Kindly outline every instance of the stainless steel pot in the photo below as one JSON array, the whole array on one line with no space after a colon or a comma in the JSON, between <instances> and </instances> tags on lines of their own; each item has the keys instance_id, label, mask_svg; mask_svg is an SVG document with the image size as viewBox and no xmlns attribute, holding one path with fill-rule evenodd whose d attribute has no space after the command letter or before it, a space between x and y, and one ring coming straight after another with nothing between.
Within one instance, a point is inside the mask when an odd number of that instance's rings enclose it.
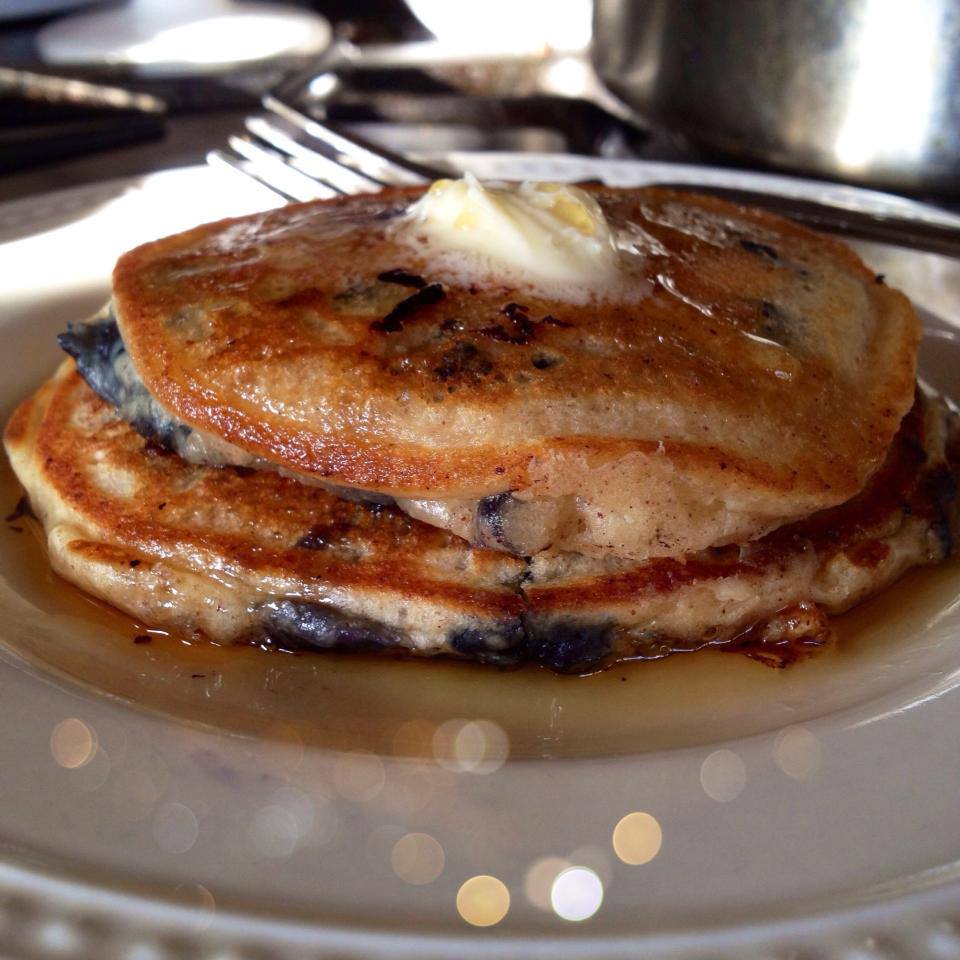
<instances>
[{"instance_id":1,"label":"stainless steel pot","mask_svg":"<svg viewBox=\"0 0 960 960\"><path fill-rule=\"evenodd\" d=\"M861 182L909 190L960 194L960 0L595 0L593 54L596 71L612 91L646 119L709 146L776 165Z\"/></svg>"}]
</instances>

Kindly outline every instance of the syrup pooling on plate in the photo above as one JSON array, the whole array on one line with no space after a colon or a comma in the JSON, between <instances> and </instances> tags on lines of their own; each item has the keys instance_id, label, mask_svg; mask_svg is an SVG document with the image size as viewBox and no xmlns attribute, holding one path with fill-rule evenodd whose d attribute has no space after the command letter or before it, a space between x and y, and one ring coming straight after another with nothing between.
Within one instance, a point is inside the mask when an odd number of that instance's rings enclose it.
<instances>
[{"instance_id":1,"label":"syrup pooling on plate","mask_svg":"<svg viewBox=\"0 0 960 960\"><path fill-rule=\"evenodd\" d=\"M483 719L494 723L506 734L510 758L625 754L698 745L751 734L810 719L890 691L913 680L926 654L910 642L954 603L960 567L957 561L911 573L881 596L836 620L837 646L784 671L773 671L745 659L708 651L619 667L586 678L557 676L537 667L505 672L459 662L395 661L374 656L286 654L245 647L193 644L150 630L84 595L51 572L37 524L28 517L0 524L0 605L6 618L0 637L4 656L13 656L48 675L129 701L135 707L249 736L294 737L308 746L371 750L403 756L432 756L434 732L450 721ZM7 517L21 495L7 465L0 466L0 502Z\"/></svg>"}]
</instances>

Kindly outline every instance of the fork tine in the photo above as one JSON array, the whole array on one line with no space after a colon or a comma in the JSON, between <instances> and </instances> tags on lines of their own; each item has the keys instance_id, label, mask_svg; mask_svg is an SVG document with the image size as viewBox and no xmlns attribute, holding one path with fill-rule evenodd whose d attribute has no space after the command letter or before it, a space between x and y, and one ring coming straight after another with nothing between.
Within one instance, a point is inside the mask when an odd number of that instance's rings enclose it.
<instances>
[{"instance_id":1,"label":"fork tine","mask_svg":"<svg viewBox=\"0 0 960 960\"><path fill-rule=\"evenodd\" d=\"M277 125L262 117L248 117L245 123L248 132L271 147L287 155L292 166L309 176L328 184L343 193L348 194L378 190L384 184L347 167L303 145Z\"/></svg>"},{"instance_id":2,"label":"fork tine","mask_svg":"<svg viewBox=\"0 0 960 960\"><path fill-rule=\"evenodd\" d=\"M338 161L383 184L396 185L419 185L447 174L434 168L401 158L385 150L368 146L338 133L329 127L297 111L271 95L267 95L263 100L264 107L283 118L303 132L327 152L335 153Z\"/></svg>"},{"instance_id":3,"label":"fork tine","mask_svg":"<svg viewBox=\"0 0 960 960\"><path fill-rule=\"evenodd\" d=\"M316 199L327 199L340 195L341 191L329 184L318 180L294 168L283 156L252 141L248 137L234 135L228 138L228 145L255 170L257 178L271 186L275 185L286 195L300 201Z\"/></svg>"},{"instance_id":4,"label":"fork tine","mask_svg":"<svg viewBox=\"0 0 960 960\"><path fill-rule=\"evenodd\" d=\"M266 179L260 174L251 162L219 149L215 149L207 152L206 159L211 166L229 170L242 176L248 181L252 179L285 201L298 201L298 197L282 189L275 181Z\"/></svg>"}]
</instances>

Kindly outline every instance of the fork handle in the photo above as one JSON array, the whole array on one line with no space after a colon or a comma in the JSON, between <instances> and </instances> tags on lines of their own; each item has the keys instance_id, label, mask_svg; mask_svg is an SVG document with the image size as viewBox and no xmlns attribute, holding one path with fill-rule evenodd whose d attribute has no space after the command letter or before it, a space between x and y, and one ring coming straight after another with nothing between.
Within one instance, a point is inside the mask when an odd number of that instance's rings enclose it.
<instances>
[{"instance_id":1,"label":"fork handle","mask_svg":"<svg viewBox=\"0 0 960 960\"><path fill-rule=\"evenodd\" d=\"M657 183L649 185L682 192L705 194L774 212L819 230L857 239L871 241L933 253L960 259L960 228L910 219L892 214L872 214L811 200L732 187L684 183Z\"/></svg>"}]
</instances>

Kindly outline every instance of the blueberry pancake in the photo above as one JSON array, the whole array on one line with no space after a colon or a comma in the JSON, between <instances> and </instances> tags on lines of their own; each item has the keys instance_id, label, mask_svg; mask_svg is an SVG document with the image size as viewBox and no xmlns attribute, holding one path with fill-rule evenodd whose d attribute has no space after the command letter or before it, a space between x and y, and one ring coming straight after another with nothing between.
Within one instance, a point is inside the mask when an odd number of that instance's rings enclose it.
<instances>
[{"instance_id":1,"label":"blueberry pancake","mask_svg":"<svg viewBox=\"0 0 960 960\"><path fill-rule=\"evenodd\" d=\"M960 528L957 482L960 472L960 421L941 399L918 393L916 403L903 422L882 465L861 492L850 501L786 525L754 541L710 549L682 557L654 558L640 564L609 557L604 563L574 555L535 557L524 583L528 633L546 638L575 618L581 624L593 623L589 638L581 627L583 649L591 656L608 648L622 658L650 658L712 646L742 651L773 666L783 666L831 640L830 616L844 612L888 585L913 566L939 563L955 551Z\"/></svg>"},{"instance_id":2,"label":"blueberry pancake","mask_svg":"<svg viewBox=\"0 0 960 960\"><path fill-rule=\"evenodd\" d=\"M770 215L709 199L649 189L539 187L522 211L505 191L488 203L479 184L466 184L474 199L451 208L450 192L396 191L304 204L201 227L139 247L120 258L114 276L113 318L71 330L63 339L87 380L134 424L192 461L275 468L297 478L398 507L471 543L523 557L577 553L600 561L678 558L722 545L755 540L782 526L854 498L881 466L902 420L913 404L919 322L906 299L873 275L847 247ZM458 244L496 216L496 242L481 254L458 253ZM496 267L502 241L518 259L533 251L530 271ZM583 256L562 258L556 251L572 237ZM561 226L548 236L538 225L547 213Z\"/></svg>"},{"instance_id":3,"label":"blueberry pancake","mask_svg":"<svg viewBox=\"0 0 960 960\"><path fill-rule=\"evenodd\" d=\"M11 462L45 531L52 565L62 576L151 626L202 635L218 642L237 640L359 649L390 647L431 653L462 633L480 631L494 644L512 645L522 610L517 588L523 565L504 554L474 549L446 531L415 522L396 509L348 501L268 471L196 466L145 439L87 386L68 359L49 382L20 406L6 428L5 442Z\"/></svg>"},{"instance_id":4,"label":"blueberry pancake","mask_svg":"<svg viewBox=\"0 0 960 960\"><path fill-rule=\"evenodd\" d=\"M222 642L244 642L276 647L361 650L468 657L505 665L529 660L563 672L584 672L623 658L649 658L711 646L740 650L779 666L826 642L828 613L840 612L886 585L910 566L939 561L951 551L958 524L955 503L955 419L941 402L919 394L872 479L854 499L778 529L754 541L639 562L611 556L601 561L578 554L544 554L527 561L471 546L454 535L411 518L394 506L349 500L268 470L195 465L144 437L87 386L68 360L53 379L22 404L6 428L5 442L12 464L45 531L53 567L61 575L147 624Z\"/></svg>"}]
</instances>

